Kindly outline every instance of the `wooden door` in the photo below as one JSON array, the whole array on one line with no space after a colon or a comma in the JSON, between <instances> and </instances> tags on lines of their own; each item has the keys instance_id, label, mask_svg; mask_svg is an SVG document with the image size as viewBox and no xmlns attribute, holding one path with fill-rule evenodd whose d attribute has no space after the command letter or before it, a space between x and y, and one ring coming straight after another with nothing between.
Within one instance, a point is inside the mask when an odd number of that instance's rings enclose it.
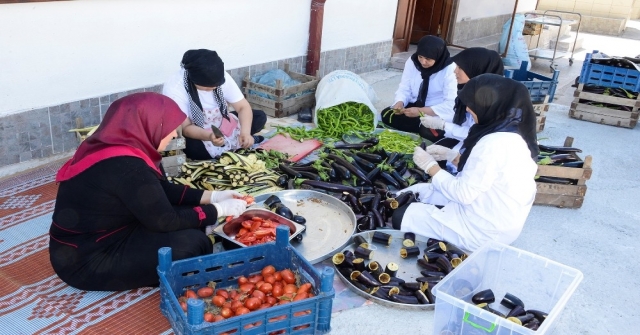
<instances>
[{"instance_id":1,"label":"wooden door","mask_svg":"<svg viewBox=\"0 0 640 335\"><path fill-rule=\"evenodd\" d=\"M423 36L430 35L438 36L446 40L446 37L451 16L452 4L452 0L417 0L415 7L410 39L410 43L417 43Z\"/></svg>"},{"instance_id":2,"label":"wooden door","mask_svg":"<svg viewBox=\"0 0 640 335\"><path fill-rule=\"evenodd\" d=\"M394 54L407 51L409 46L413 22L415 6L417 0L399 0L397 10L396 19L393 36L392 54Z\"/></svg>"}]
</instances>

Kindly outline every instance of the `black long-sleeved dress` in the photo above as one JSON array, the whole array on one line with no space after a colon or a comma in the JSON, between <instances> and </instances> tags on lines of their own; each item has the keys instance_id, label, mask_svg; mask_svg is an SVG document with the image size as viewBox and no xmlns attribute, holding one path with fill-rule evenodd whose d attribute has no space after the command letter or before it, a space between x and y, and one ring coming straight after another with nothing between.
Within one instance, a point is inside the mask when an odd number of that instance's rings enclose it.
<instances>
[{"instance_id":1,"label":"black long-sleeved dress","mask_svg":"<svg viewBox=\"0 0 640 335\"><path fill-rule=\"evenodd\" d=\"M157 268L158 262L157 250L161 247L171 247L173 260L177 260L212 253L212 243L203 231L204 227L216 223L217 211L213 205L198 205L204 191L173 184L158 178L157 174L139 157L115 157L101 161L74 177L60 183L50 231L50 259L54 270L63 281L77 289L107 291L124 290L147 286L158 286Z\"/></svg>"}]
</instances>

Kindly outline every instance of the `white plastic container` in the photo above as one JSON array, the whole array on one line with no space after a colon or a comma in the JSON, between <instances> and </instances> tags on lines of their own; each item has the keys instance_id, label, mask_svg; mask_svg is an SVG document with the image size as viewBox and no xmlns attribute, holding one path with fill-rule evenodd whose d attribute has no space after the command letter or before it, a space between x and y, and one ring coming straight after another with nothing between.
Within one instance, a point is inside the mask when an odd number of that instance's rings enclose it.
<instances>
[{"instance_id":1,"label":"white plastic container","mask_svg":"<svg viewBox=\"0 0 640 335\"><path fill-rule=\"evenodd\" d=\"M458 267L433 288L433 292L436 297L434 329L433 335L512 335L519 334L532 335L551 334L554 324L571 296L583 278L583 274L578 270L540 256L496 242L490 242L476 251ZM488 306L505 314L510 311L499 303L507 292L520 298L524 303L526 309L534 309L549 313L546 319L536 332L475 306L471 301L471 297L476 293L489 288L494 292L495 302Z\"/></svg>"}]
</instances>

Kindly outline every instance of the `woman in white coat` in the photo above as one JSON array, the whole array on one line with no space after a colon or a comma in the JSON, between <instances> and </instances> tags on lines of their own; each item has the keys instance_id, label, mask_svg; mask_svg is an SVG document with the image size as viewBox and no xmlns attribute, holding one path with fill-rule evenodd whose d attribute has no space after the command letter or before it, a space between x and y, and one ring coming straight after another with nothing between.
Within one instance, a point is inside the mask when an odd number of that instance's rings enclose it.
<instances>
[{"instance_id":1,"label":"woman in white coat","mask_svg":"<svg viewBox=\"0 0 640 335\"><path fill-rule=\"evenodd\" d=\"M489 239L509 244L518 237L533 203L536 192L534 177L537 170L536 162L538 153L535 126L535 116L528 90L522 83L494 74L484 74L470 80L458 95L475 121L461 149L462 154L452 159L451 163L457 166L459 172L455 177L439 167L436 161L447 158L449 148L443 148L432 155L417 146L414 153L414 162L432 177L432 182L416 184L399 192L412 191L419 194L419 201L398 209L391 218L394 228L450 242L472 252Z\"/></svg>"}]
</instances>

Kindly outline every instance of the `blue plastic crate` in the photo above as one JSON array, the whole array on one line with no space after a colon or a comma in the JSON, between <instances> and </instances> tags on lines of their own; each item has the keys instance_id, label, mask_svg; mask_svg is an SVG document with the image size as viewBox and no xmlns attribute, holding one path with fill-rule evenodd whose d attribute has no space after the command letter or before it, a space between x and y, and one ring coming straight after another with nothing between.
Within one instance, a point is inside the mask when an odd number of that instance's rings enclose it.
<instances>
[{"instance_id":1,"label":"blue plastic crate","mask_svg":"<svg viewBox=\"0 0 640 335\"><path fill-rule=\"evenodd\" d=\"M528 88L533 103L544 103L546 96L549 96L548 102L553 102L553 100L558 82L559 71L555 70L552 77L550 78L527 70L528 62L523 61L519 70L505 70L505 77L513 79L522 83Z\"/></svg>"},{"instance_id":2,"label":"blue plastic crate","mask_svg":"<svg viewBox=\"0 0 640 335\"><path fill-rule=\"evenodd\" d=\"M332 305L332 300L335 294L333 287L334 270L326 266L321 274L288 243L289 227L279 226L277 230L275 243L269 243L188 259L171 262L171 248L162 248L158 250L159 261L158 272L160 281L161 311L169 321L175 334L216 334L235 331L234 334L250 335L267 334L283 330L288 334L322 334L329 331ZM279 270L286 268L299 273L302 282L308 282L312 284L315 297L245 314L214 323L203 322L204 304L201 300L192 299L188 300L188 310L186 314L182 310L177 298L184 293L185 288L197 289L206 285L210 281L216 281L218 289L237 285L237 277L259 273L267 265L273 265ZM308 314L299 316L293 315L302 311L312 311ZM284 315L284 319L276 321L268 321ZM302 329L294 329L301 326L308 326Z\"/></svg>"},{"instance_id":3,"label":"blue plastic crate","mask_svg":"<svg viewBox=\"0 0 640 335\"><path fill-rule=\"evenodd\" d=\"M581 71L579 82L585 84L591 84L604 87L615 88L621 88L635 92L640 92L640 71L632 69L623 68L607 65L591 63L592 55L599 52L595 49L592 54L588 53L586 55Z\"/></svg>"}]
</instances>

